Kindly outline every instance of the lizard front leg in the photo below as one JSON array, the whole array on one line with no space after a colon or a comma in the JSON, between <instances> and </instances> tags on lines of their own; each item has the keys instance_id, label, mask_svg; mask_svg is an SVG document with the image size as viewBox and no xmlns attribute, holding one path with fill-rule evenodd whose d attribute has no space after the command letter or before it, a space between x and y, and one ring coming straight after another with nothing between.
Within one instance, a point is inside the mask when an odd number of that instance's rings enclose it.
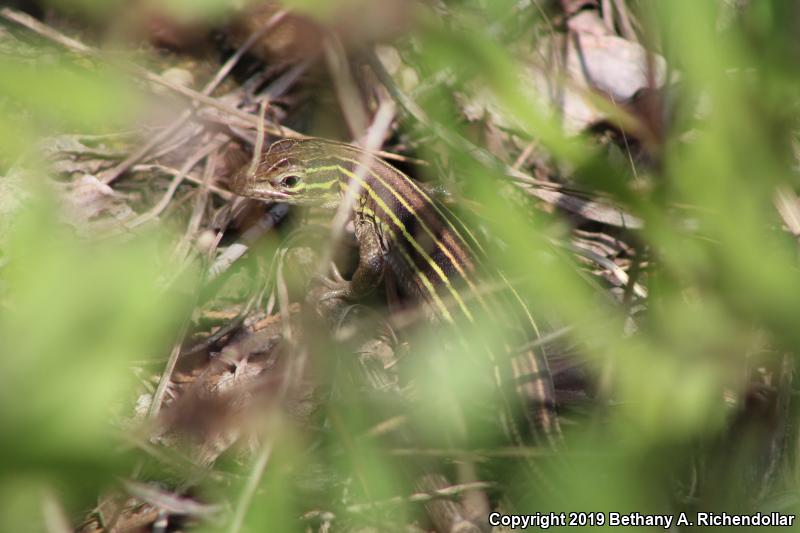
<instances>
[{"instance_id":1,"label":"lizard front leg","mask_svg":"<svg viewBox=\"0 0 800 533\"><path fill-rule=\"evenodd\" d=\"M369 293L379 285L383 277L385 266L385 257L386 251L383 247L379 233L374 221L356 218L355 223L355 234L359 249L359 260L358 265L350 281L327 284L331 289L322 296L322 300L337 298L352 300Z\"/></svg>"}]
</instances>

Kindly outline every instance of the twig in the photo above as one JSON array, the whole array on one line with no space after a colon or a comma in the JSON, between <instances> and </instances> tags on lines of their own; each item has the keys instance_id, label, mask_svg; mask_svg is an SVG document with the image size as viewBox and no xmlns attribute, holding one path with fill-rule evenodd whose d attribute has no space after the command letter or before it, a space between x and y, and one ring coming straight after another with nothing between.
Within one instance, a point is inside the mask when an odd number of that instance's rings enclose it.
<instances>
[{"instance_id":1,"label":"twig","mask_svg":"<svg viewBox=\"0 0 800 533\"><path fill-rule=\"evenodd\" d=\"M24 26L37 33L63 46L83 54L90 54L97 52L80 42L63 34L44 24L27 14L10 8L2 8L0 11L0 16Z\"/></svg>"},{"instance_id":2,"label":"twig","mask_svg":"<svg viewBox=\"0 0 800 533\"><path fill-rule=\"evenodd\" d=\"M260 106L259 117L259 121L257 131L256 143L255 144L250 166L247 174L254 174L258 165L263 150L264 140L264 124L266 109L266 103L262 102Z\"/></svg>"},{"instance_id":3,"label":"twig","mask_svg":"<svg viewBox=\"0 0 800 533\"><path fill-rule=\"evenodd\" d=\"M548 32L549 30L551 36L557 35L557 32L553 21L544 8L540 5L539 0L531 0L532 5L534 6L548 27Z\"/></svg>"},{"instance_id":4,"label":"twig","mask_svg":"<svg viewBox=\"0 0 800 533\"><path fill-rule=\"evenodd\" d=\"M188 255L190 243L193 237L198 233L208 202L209 183L215 172L219 153L215 152L207 159L202 183L196 193L195 201L187 228L181 240L176 247L176 251L175 255L179 263L183 263Z\"/></svg>"},{"instance_id":5,"label":"twig","mask_svg":"<svg viewBox=\"0 0 800 533\"><path fill-rule=\"evenodd\" d=\"M481 533L481 529L469 519L469 511L457 503L449 500L432 499L425 503L426 511L436 531L471 533ZM446 477L438 473L429 473L415 480L416 488L424 493L437 493L442 490L446 490L451 486ZM489 514L488 501L484 511L480 513L482 521ZM481 490L464 492L464 497L471 493L483 494ZM473 479L466 482L473 483Z\"/></svg>"},{"instance_id":6,"label":"twig","mask_svg":"<svg viewBox=\"0 0 800 533\"><path fill-rule=\"evenodd\" d=\"M179 357L181 352L181 347L189 326L190 319L187 316L184 320L176 337L177 339L174 344L164 369L160 377L159 382L148 410L148 417L152 419L156 417L160 411L168 387Z\"/></svg>"},{"instance_id":7,"label":"twig","mask_svg":"<svg viewBox=\"0 0 800 533\"><path fill-rule=\"evenodd\" d=\"M160 84L188 98L199 102L241 119L251 127L257 128L259 119L251 114L234 107L221 103L217 99L206 96L196 91L173 83L162 77L145 70L137 65L131 65L137 71L138 71L150 81ZM292 138L305 138L308 137L284 126L278 127L271 124L267 124L266 129L270 134L279 135Z\"/></svg>"},{"instance_id":8,"label":"twig","mask_svg":"<svg viewBox=\"0 0 800 533\"><path fill-rule=\"evenodd\" d=\"M612 0L602 0L601 7L603 21L608 31L612 34L615 30L614 23L613 7Z\"/></svg>"},{"instance_id":9,"label":"twig","mask_svg":"<svg viewBox=\"0 0 800 533\"><path fill-rule=\"evenodd\" d=\"M172 514L179 514L189 516L206 517L220 513L222 510L222 506L199 503L191 498L181 497L173 493L162 490L150 484L134 481L126 480L122 483L126 491L133 496L156 507L167 511Z\"/></svg>"},{"instance_id":10,"label":"twig","mask_svg":"<svg viewBox=\"0 0 800 533\"><path fill-rule=\"evenodd\" d=\"M242 120L250 126L254 128L258 128L258 119L251 114L234 107L221 103L216 98L209 97L191 89L175 84L164 78L145 70L137 65L132 65L134 69L138 71L150 81L160 84L188 98L204 104L236 117ZM266 129L271 134L294 138L305 138L306 136L299 133L284 126L278 127L271 124L267 124Z\"/></svg>"},{"instance_id":11,"label":"twig","mask_svg":"<svg viewBox=\"0 0 800 533\"><path fill-rule=\"evenodd\" d=\"M252 467L241 494L237 502L233 517L227 531L229 533L239 533L243 525L245 516L251 504L256 490L265 470L272 452L273 442L268 438L263 445Z\"/></svg>"},{"instance_id":12,"label":"twig","mask_svg":"<svg viewBox=\"0 0 800 533\"><path fill-rule=\"evenodd\" d=\"M173 135L192 116L193 110L185 110L175 122L152 138L138 149L132 153L116 166L100 175L100 180L106 184L110 184L127 171L144 157L156 146Z\"/></svg>"},{"instance_id":13,"label":"twig","mask_svg":"<svg viewBox=\"0 0 800 533\"><path fill-rule=\"evenodd\" d=\"M115 505L113 513L108 521L103 526L104 533L114 533L116 529L116 526L125 511L124 502L117 502L117 497L112 495L105 501L111 504ZM98 509L99 512L102 509Z\"/></svg>"},{"instance_id":14,"label":"twig","mask_svg":"<svg viewBox=\"0 0 800 533\"><path fill-rule=\"evenodd\" d=\"M277 263L276 268L276 274L275 278L276 290L281 318L282 334L287 341L292 341L293 337L290 315L290 302L288 289L283 272L283 268L285 260L287 249L283 248L278 253L276 259ZM293 365L288 368L290 372L294 367ZM285 383L289 383L290 379L286 378Z\"/></svg>"},{"instance_id":15,"label":"twig","mask_svg":"<svg viewBox=\"0 0 800 533\"><path fill-rule=\"evenodd\" d=\"M175 151L200 135L202 135L206 129L203 125L195 124L194 127L181 129L180 135L173 135L169 142L164 142L156 149L151 150L147 155L148 161L157 161L161 158Z\"/></svg>"},{"instance_id":16,"label":"twig","mask_svg":"<svg viewBox=\"0 0 800 533\"><path fill-rule=\"evenodd\" d=\"M120 437L126 444L139 450L160 463L182 469L181 471L194 478L200 477L223 483L230 483L236 478L233 474L214 469L211 467L200 464L193 459L174 449L152 443L147 436L140 434L132 434L128 432L120 432Z\"/></svg>"},{"instance_id":17,"label":"twig","mask_svg":"<svg viewBox=\"0 0 800 533\"><path fill-rule=\"evenodd\" d=\"M261 218L258 223L250 227L244 232L240 238L240 242L228 246L225 250L215 261L209 270L208 279L213 280L223 273L240 257L246 253L250 245L255 242L263 235L268 232L281 220L287 215L289 209L288 204L279 203L272 206L264 217Z\"/></svg>"},{"instance_id":18,"label":"twig","mask_svg":"<svg viewBox=\"0 0 800 533\"><path fill-rule=\"evenodd\" d=\"M172 349L153 396L148 412L148 418L156 418L160 410L173 373L181 353L181 348L190 324L191 316L185 316L178 332L177 339ZM218 140L211 143L197 154L197 158L190 158L173 181L173 183L161 203L148 213L146 215L158 216L156 209L162 204L166 205L180 182L179 178L204 157L220 148L224 143ZM193 302L191 308L193 310L199 297L199 290L194 290L193 295ZM210 163L206 170L207 179L213 174L214 163ZM138 466L134 474L138 474Z\"/></svg>"},{"instance_id":19,"label":"twig","mask_svg":"<svg viewBox=\"0 0 800 533\"><path fill-rule=\"evenodd\" d=\"M794 191L785 184L776 188L774 196L774 203L781 217L790 233L796 238L800 238L800 202Z\"/></svg>"},{"instance_id":20,"label":"twig","mask_svg":"<svg viewBox=\"0 0 800 533\"><path fill-rule=\"evenodd\" d=\"M344 229L352 211L355 202L361 189L361 183L365 178L368 168L366 159L370 155L365 155L360 158L354 177L350 180L347 191L338 208L331 226L331 243L337 243L344 233ZM366 133L362 147L368 152L374 151L381 145L395 115L393 106L390 101L383 101L380 106L371 125ZM332 246L327 246L320 262L320 274L323 274L332 258L333 250Z\"/></svg>"},{"instance_id":21,"label":"twig","mask_svg":"<svg viewBox=\"0 0 800 533\"><path fill-rule=\"evenodd\" d=\"M632 171L634 181L639 183L640 177L633 156L630 143L626 129L626 125L625 121L621 121L619 125L619 129L622 136L626 154ZM619 106L613 94L609 94L609 98L614 106ZM649 54L648 57L652 57Z\"/></svg>"},{"instance_id":22,"label":"twig","mask_svg":"<svg viewBox=\"0 0 800 533\"><path fill-rule=\"evenodd\" d=\"M237 502L233 517L228 529L228 533L238 533L242 528L245 516L252 502L256 490L266 468L273 449L273 441L271 437L267 437L262 445L261 450L254 463L241 494ZM286 398L290 389L294 387L303 376L308 355L308 351L301 346L289 361L283 379L277 392L278 405ZM291 340L289 300L285 285L278 282L278 291L280 300L280 309L282 317L282 328L284 339ZM277 257L278 278L282 277L281 271L283 264L283 257ZM250 303L256 302L255 298Z\"/></svg>"},{"instance_id":23,"label":"twig","mask_svg":"<svg viewBox=\"0 0 800 533\"><path fill-rule=\"evenodd\" d=\"M168 189L157 204L147 212L139 216L128 224L128 228L132 229L141 225L158 216L169 204L175 192L190 170L197 164L213 152L221 148L226 141L224 137L218 135L212 142L202 147L193 154L189 158L180 169L178 174L176 174Z\"/></svg>"},{"instance_id":24,"label":"twig","mask_svg":"<svg viewBox=\"0 0 800 533\"><path fill-rule=\"evenodd\" d=\"M623 0L613 0L619 17L621 32L626 39L633 42L639 42L639 38L635 31L631 22L627 8Z\"/></svg>"},{"instance_id":25,"label":"twig","mask_svg":"<svg viewBox=\"0 0 800 533\"><path fill-rule=\"evenodd\" d=\"M526 145L526 146L517 158L513 164L511 168L518 171L520 167L523 166L538 143L535 139Z\"/></svg>"},{"instance_id":26,"label":"twig","mask_svg":"<svg viewBox=\"0 0 800 533\"><path fill-rule=\"evenodd\" d=\"M69 533L73 531L62 504L58 499L52 490L46 490L42 498L42 513L44 521L45 529L47 533Z\"/></svg>"},{"instance_id":27,"label":"twig","mask_svg":"<svg viewBox=\"0 0 800 533\"><path fill-rule=\"evenodd\" d=\"M258 124L258 119L252 115L237 108L222 103L218 100L190 88L179 85L136 64L130 63L123 63L124 67L149 81L167 88L191 100L219 110L242 120L250 127L256 128ZM0 12L0 16L17 23L41 35L78 53L104 59L102 52L64 35L24 13L8 8L2 8ZM268 133L293 138L305 138L306 136L288 128L268 124L266 128Z\"/></svg>"},{"instance_id":28,"label":"twig","mask_svg":"<svg viewBox=\"0 0 800 533\"><path fill-rule=\"evenodd\" d=\"M452 485L438 489L422 492L416 492L406 496L400 496L374 502L369 502L351 505L346 508L347 513L361 513L378 507L390 505L399 505L407 503L424 503L440 499L451 499L466 492L489 489L495 487L494 483L482 481L476 481L467 483Z\"/></svg>"},{"instance_id":29,"label":"twig","mask_svg":"<svg viewBox=\"0 0 800 533\"><path fill-rule=\"evenodd\" d=\"M629 310L632 302L634 293L636 293L636 287L638 284L638 280L642 271L642 267L645 260L641 256L643 250L637 250L633 258L633 264L630 270L628 282L625 285L622 302L624 307ZM637 295L641 297L641 294L637 293Z\"/></svg>"},{"instance_id":30,"label":"twig","mask_svg":"<svg viewBox=\"0 0 800 533\"><path fill-rule=\"evenodd\" d=\"M425 493L414 493L407 498L407 502L426 502L442 498L451 498L464 492L476 490L488 489L493 487L495 483L487 482L477 481L473 482L453 485Z\"/></svg>"},{"instance_id":31,"label":"twig","mask_svg":"<svg viewBox=\"0 0 800 533\"><path fill-rule=\"evenodd\" d=\"M640 229L644 228L643 220L616 207L585 199L558 191L532 187L526 187L528 191L535 196L558 207L581 216L586 219L614 226L630 229Z\"/></svg>"},{"instance_id":32,"label":"twig","mask_svg":"<svg viewBox=\"0 0 800 533\"><path fill-rule=\"evenodd\" d=\"M647 298L647 290L635 281L631 282L629 275L618 265L609 259L600 255L594 251L577 244L568 245L558 242L554 242L555 246L564 248L583 256L593 261L609 271L620 283L620 285L625 286L632 282L631 288L634 294L640 298Z\"/></svg>"},{"instance_id":33,"label":"twig","mask_svg":"<svg viewBox=\"0 0 800 533\"><path fill-rule=\"evenodd\" d=\"M431 130L449 145L464 152L481 164L489 168L493 168L519 182L529 184L531 193L544 200L591 220L611 225L633 229L641 229L644 225L642 220L615 207L607 206L558 191L539 189L544 186L550 189L557 187L552 184L535 179L510 166L500 163L488 152L476 146L464 138L448 130L440 124L429 119L422 109L398 88L378 57L373 53L368 56L369 64L379 80L402 108L413 118Z\"/></svg>"},{"instance_id":34,"label":"twig","mask_svg":"<svg viewBox=\"0 0 800 533\"><path fill-rule=\"evenodd\" d=\"M219 70L215 76L206 86L203 92L209 94L223 81L245 53L268 32L281 22L287 15L287 10L280 10L273 15L270 19L248 37L246 41L241 45Z\"/></svg>"},{"instance_id":35,"label":"twig","mask_svg":"<svg viewBox=\"0 0 800 533\"><path fill-rule=\"evenodd\" d=\"M291 68L272 82L263 90L257 96L273 100L281 96L305 73L312 61L310 59L301 62ZM282 125L276 122L279 127Z\"/></svg>"},{"instance_id":36,"label":"twig","mask_svg":"<svg viewBox=\"0 0 800 533\"><path fill-rule=\"evenodd\" d=\"M452 499L464 493L472 491L490 489L496 486L493 482L479 481L448 486L436 490L413 493L407 496L399 496L378 501L353 504L343 508L347 514L361 514L379 507L392 506L397 506L409 503L425 503L440 499ZM336 515L328 511L314 510L302 515L301 520L310 520L321 519L331 521Z\"/></svg>"},{"instance_id":37,"label":"twig","mask_svg":"<svg viewBox=\"0 0 800 533\"><path fill-rule=\"evenodd\" d=\"M136 172L147 172L158 171L170 175L175 175L180 173L180 170L166 165L158 164L137 164L130 169ZM206 185L209 192L211 192L219 196L223 200L228 201L235 196L231 192L209 183ZM184 177L185 180L198 185L203 185L204 179L195 175L196 174L187 173Z\"/></svg>"},{"instance_id":38,"label":"twig","mask_svg":"<svg viewBox=\"0 0 800 533\"><path fill-rule=\"evenodd\" d=\"M517 349L518 353L522 353L546 346L568 335L574 331L574 326L565 326L557 330L548 333L539 337L535 340L524 344Z\"/></svg>"},{"instance_id":39,"label":"twig","mask_svg":"<svg viewBox=\"0 0 800 533\"><path fill-rule=\"evenodd\" d=\"M337 37L330 35L324 40L324 54L344 116L351 134L355 138L359 138L366 130L369 122L357 88L349 67L342 43Z\"/></svg>"}]
</instances>

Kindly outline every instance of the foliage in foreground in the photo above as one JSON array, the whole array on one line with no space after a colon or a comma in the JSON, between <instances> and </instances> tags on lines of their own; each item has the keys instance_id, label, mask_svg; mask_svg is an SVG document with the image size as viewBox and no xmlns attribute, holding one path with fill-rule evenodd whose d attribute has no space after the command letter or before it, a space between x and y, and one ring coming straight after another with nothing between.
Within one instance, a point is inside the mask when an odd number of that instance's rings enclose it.
<instances>
[{"instance_id":1,"label":"foliage in foreground","mask_svg":"<svg viewBox=\"0 0 800 533\"><path fill-rule=\"evenodd\" d=\"M797 49L792 2L754 1L732 14L725 3L673 0L659 3L628 2L647 45L662 54L670 68L670 85L663 93L671 119L665 131L642 136L649 165L589 135L568 137L557 120L531 98L529 69L540 43L552 36L536 2L453 2L445 19L420 9L413 33L394 42L404 65L422 81L399 105L396 137L433 165L417 173L431 182L444 180L465 216L501 252L492 256L546 325L570 328L557 342L594 377L595 397L567 415L567 451L547 472L557 490L532 500L525 480L513 494L521 511L628 511L674 513L679 510L793 511L797 508L796 435L793 372L800 333L800 279L797 275L798 214L796 161ZM0 162L3 166L0 255L0 426L3 430L0 470L0 529L13 531L54 525L61 505L76 524L121 477L145 479L172 488L197 478L198 500L222 506L203 527L224 529L241 517L248 531L299 529L296 517L315 509L349 517L348 505L409 494L403 461L379 440L364 437L374 409L369 398L350 390L335 365L321 367L332 391L317 416L316 432L300 432L274 404L246 430L269 438L214 464L212 473L197 474L188 461L155 451L144 436L153 428L123 423L135 409L136 391L152 392L195 297L204 303L196 272L207 268L202 250L179 262L171 251L181 237L173 231L189 217L179 209L165 215L165 224L94 242L65 229L43 170L37 166L21 177L14 163L36 143L56 131L94 135L118 129L141 87L70 56L31 68L28 55L0 57ZM631 245L623 263L632 282L609 291L595 264L585 268L566 252L572 230L561 216L543 212L511 185L504 171L531 141L544 154L538 160L573 186L616 205L643 221L640 230L601 229ZM454 368L431 377L427 365L418 366L422 416L447 425L447 401L436 401L439 390L463 391L469 380ZM488 110L483 119L503 132L504 149L487 162L470 148L486 141L463 117L459 98L482 98ZM380 523L419 515L419 505L385 506L355 518ZM413 349L417 359L436 359L441 339L419 337ZM502 460L484 472L507 485L516 480ZM297 480L310 463L331 469L311 477L311 490ZM329 363L345 356L324 346L313 357ZM152 198L125 181L118 190ZM646 286L647 296L633 292L634 282ZM492 337L491 326L472 335Z\"/></svg>"}]
</instances>

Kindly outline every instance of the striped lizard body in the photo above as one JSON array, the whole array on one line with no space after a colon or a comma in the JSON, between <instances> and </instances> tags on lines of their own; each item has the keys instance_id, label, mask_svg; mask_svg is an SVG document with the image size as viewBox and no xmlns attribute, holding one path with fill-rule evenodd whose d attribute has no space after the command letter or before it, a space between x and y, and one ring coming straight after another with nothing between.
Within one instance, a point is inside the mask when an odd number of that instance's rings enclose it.
<instances>
[{"instance_id":1,"label":"striped lizard body","mask_svg":"<svg viewBox=\"0 0 800 533\"><path fill-rule=\"evenodd\" d=\"M390 269L406 294L425 305L430 315L451 324L472 324L479 320L493 319L504 322L497 296L485 289L478 276L484 269L479 245L470 233L408 176L379 158L351 145L316 139L278 141L271 146L254 167L247 165L233 178L232 188L238 195L299 205L313 205L337 208L350 187L359 188L353 206L353 220L359 247L359 264L350 281L330 292L330 296L352 299L368 292L379 284L386 268ZM545 356L532 350L519 354L511 354L512 347L507 345L505 357L490 355L498 364L510 367L530 431L543 434L553 444L561 434L555 409L552 381ZM505 285L505 298L516 305L530 332L535 331L535 325L522 301L498 272L497 279Z\"/></svg>"}]
</instances>

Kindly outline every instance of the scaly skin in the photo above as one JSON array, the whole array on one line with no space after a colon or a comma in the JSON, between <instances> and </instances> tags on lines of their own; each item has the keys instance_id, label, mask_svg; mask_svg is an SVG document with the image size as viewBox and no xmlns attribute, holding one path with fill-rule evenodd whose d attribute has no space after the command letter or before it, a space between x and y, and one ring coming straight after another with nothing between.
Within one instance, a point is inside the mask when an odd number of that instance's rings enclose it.
<instances>
[{"instance_id":1,"label":"scaly skin","mask_svg":"<svg viewBox=\"0 0 800 533\"><path fill-rule=\"evenodd\" d=\"M479 276L486 266L481 260L481 248L468 230L431 198L410 178L381 159L354 146L319 139L282 140L272 145L255 166L245 165L232 181L232 190L239 195L270 201L337 208L348 189L358 182L359 190L353 209L354 232L359 245L359 264L351 280L332 288L327 297L355 299L380 285L385 270L390 269L406 294L423 304L430 316L459 327L467 327L485 318L508 326L509 337L517 335L500 356L487 348L487 353L496 367L496 382L514 380L529 432L544 436L547 442L556 446L561 436L555 408L553 385L544 354L531 350L518 354L514 353L513 346L524 344L537 330L522 301L499 273L489 274L506 287L502 296L484 289ZM507 421L514 440L522 441L520 433L511 421ZM357 171L360 163L367 167L360 180ZM516 307L515 316L509 319L508 307ZM506 405L508 414L519 410Z\"/></svg>"}]
</instances>

